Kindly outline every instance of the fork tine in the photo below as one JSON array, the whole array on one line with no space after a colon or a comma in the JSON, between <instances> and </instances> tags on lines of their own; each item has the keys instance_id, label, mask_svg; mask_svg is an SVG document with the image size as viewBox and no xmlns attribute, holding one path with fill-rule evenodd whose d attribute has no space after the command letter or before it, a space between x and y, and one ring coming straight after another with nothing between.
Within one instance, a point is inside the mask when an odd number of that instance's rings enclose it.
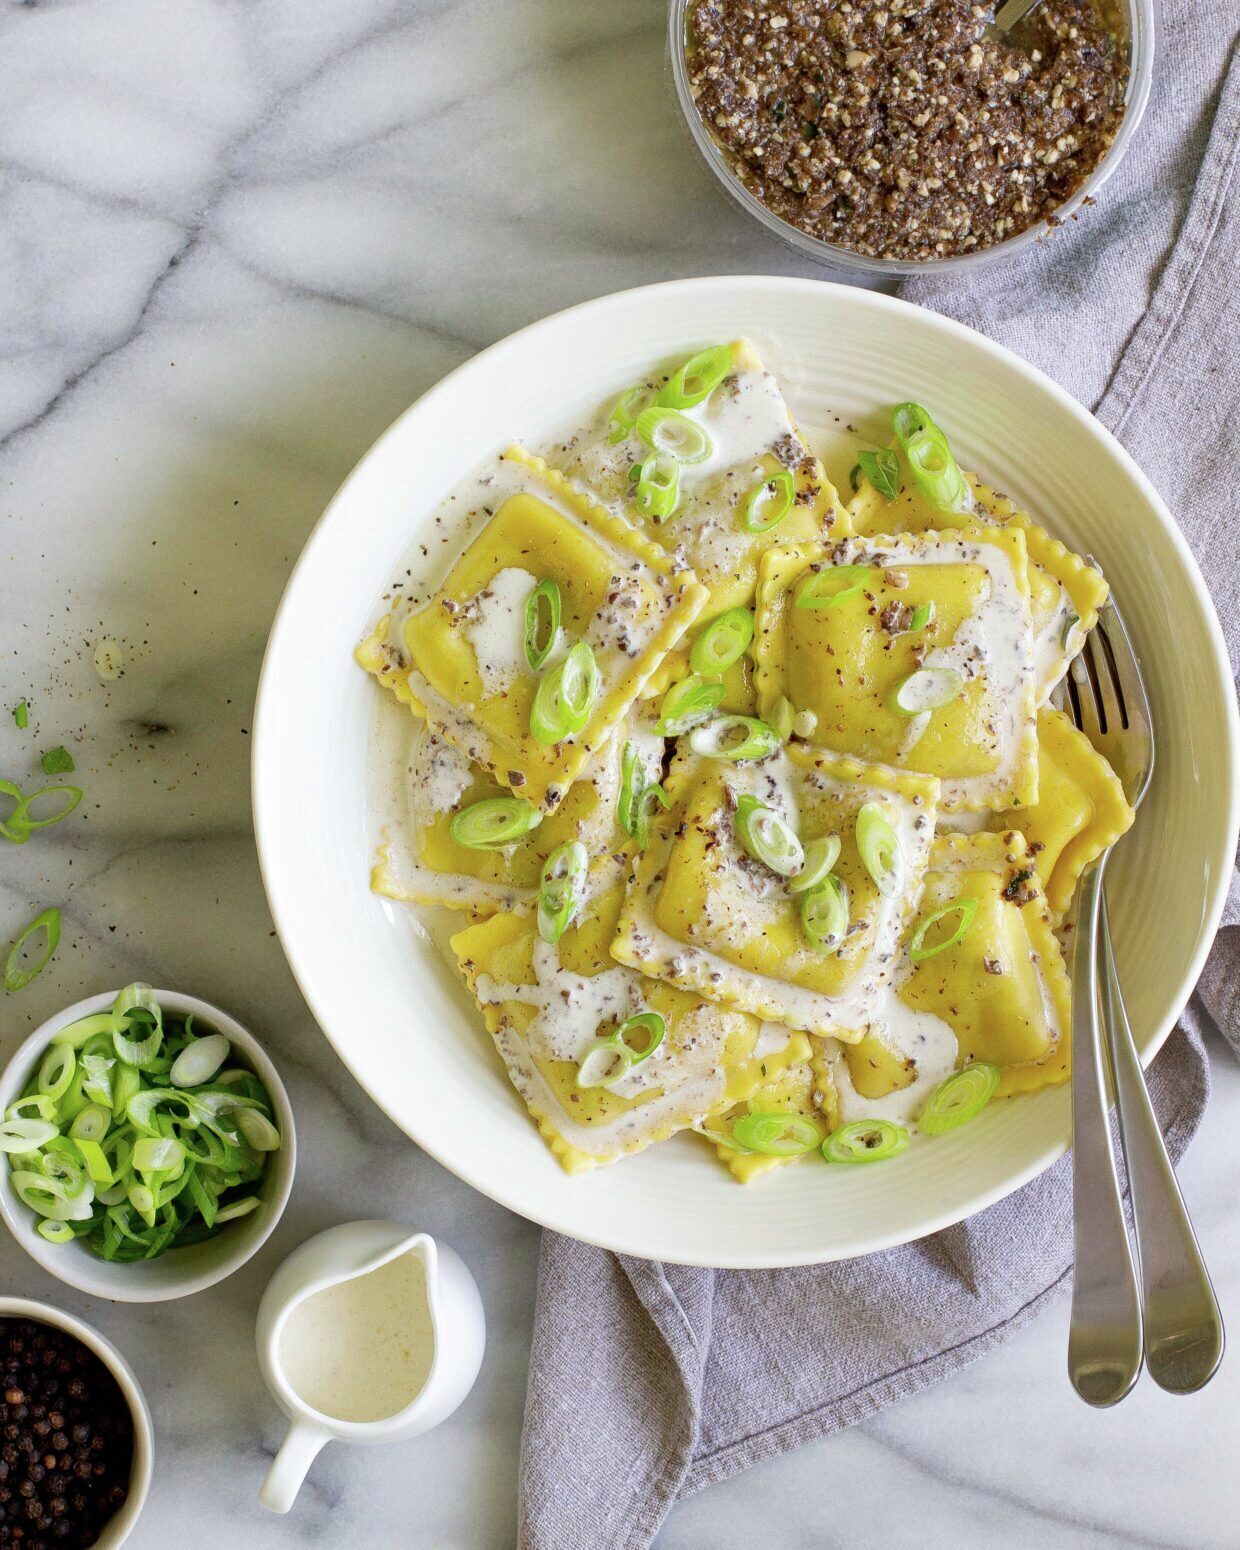
<instances>
[{"instance_id":1,"label":"fork tine","mask_svg":"<svg viewBox=\"0 0 1240 1550\"><path fill-rule=\"evenodd\" d=\"M1149 705L1138 660L1118 606L1113 600L1109 599L1100 612L1099 626L1104 632L1115 666L1129 724L1141 724L1146 729L1152 725Z\"/></svg>"},{"instance_id":2,"label":"fork tine","mask_svg":"<svg viewBox=\"0 0 1240 1550\"><path fill-rule=\"evenodd\" d=\"M1111 737L1118 737L1125 724L1125 719L1115 679L1106 653L1096 638L1099 631L1094 631L1086 640L1081 654L1086 660L1087 670L1093 682L1098 702L1102 733Z\"/></svg>"},{"instance_id":3,"label":"fork tine","mask_svg":"<svg viewBox=\"0 0 1240 1550\"><path fill-rule=\"evenodd\" d=\"M1087 667L1083 650L1071 661L1068 677L1068 696L1073 719L1078 728L1096 745L1102 736L1102 729L1093 680Z\"/></svg>"}]
</instances>

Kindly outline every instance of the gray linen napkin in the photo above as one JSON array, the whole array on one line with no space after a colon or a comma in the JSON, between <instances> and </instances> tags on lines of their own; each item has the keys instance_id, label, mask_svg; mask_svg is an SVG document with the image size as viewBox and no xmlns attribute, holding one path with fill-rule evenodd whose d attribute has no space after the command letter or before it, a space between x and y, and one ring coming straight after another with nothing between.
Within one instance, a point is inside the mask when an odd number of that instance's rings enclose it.
<instances>
[{"instance_id":1,"label":"gray linen napkin","mask_svg":"<svg viewBox=\"0 0 1240 1550\"><path fill-rule=\"evenodd\" d=\"M860 1261L784 1272L715 1272L618 1256L548 1233L544 1235L521 1461L520 1538L524 1550L638 1550L649 1545L675 1500L765 1459L855 1423L978 1357L1037 1313L1070 1277L1071 1182L1065 1159L1011 1197L946 1232ZM1034 257L969 278L910 284L908 298L960 318L1038 364L1077 395L1126 443L1177 513L1213 588L1235 663L1240 637L1240 504L1233 475L1235 440L1228 423L1240 362L1240 178L1233 178L1240 148L1240 53L1219 8L1177 0L1169 15L1150 117L1097 207L1058 232ZM1234 881L1225 924L1193 1002L1150 1072L1150 1088L1175 1158L1194 1134L1209 1092L1201 1028L1212 1022L1240 1049L1240 899ZM1176 458L1163 457L1167 425L1176 427Z\"/></svg>"}]
</instances>

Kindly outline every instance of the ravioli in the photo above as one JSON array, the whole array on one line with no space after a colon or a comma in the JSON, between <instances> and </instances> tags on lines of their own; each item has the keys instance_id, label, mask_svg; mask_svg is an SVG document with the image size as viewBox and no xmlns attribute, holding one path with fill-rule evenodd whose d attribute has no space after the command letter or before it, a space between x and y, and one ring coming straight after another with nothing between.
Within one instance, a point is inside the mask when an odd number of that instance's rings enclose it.
<instances>
[{"instance_id":1,"label":"ravioli","mask_svg":"<svg viewBox=\"0 0 1240 1550\"><path fill-rule=\"evenodd\" d=\"M759 703L768 717L781 697L814 718L813 741L836 752L940 777L944 811L996 809L1037 799L1037 763L1032 642L1025 537L1019 529L973 527L950 532L843 540L834 546L788 546L769 552L762 564L755 644ZM895 696L908 679L936 671L957 675L958 691L946 703L914 714L901 713ZM918 610L934 610L929 621L914 629ZM841 567L851 568L836 579L830 572Z\"/></svg>"},{"instance_id":2,"label":"ravioli","mask_svg":"<svg viewBox=\"0 0 1240 1550\"><path fill-rule=\"evenodd\" d=\"M727 1138L735 1121L752 1112L789 1114L809 1120L818 1130L820 1142L837 1126L839 1116L828 1071L825 1094L821 1089L819 1076L810 1060L789 1067L764 1085L747 1101L735 1104L713 1116L702 1131L704 1141L739 1182L747 1183L804 1156L813 1159L818 1155L815 1151L790 1157L741 1150L723 1140L717 1141L711 1138L717 1135Z\"/></svg>"},{"instance_id":3,"label":"ravioli","mask_svg":"<svg viewBox=\"0 0 1240 1550\"><path fill-rule=\"evenodd\" d=\"M592 870L590 893L577 919L554 947L540 940L532 907L496 915L451 937L451 946L515 1086L548 1145L567 1172L582 1172L640 1150L749 1096L787 1065L806 1062L810 1044L803 1034L763 1026L758 1019L617 966L607 954L623 899L627 860L615 855L602 858ZM666 1022L666 1036L655 1051L609 1087L580 1088L576 1080L581 1061L596 1039L608 1035L627 1017L645 1011L658 1013Z\"/></svg>"},{"instance_id":4,"label":"ravioli","mask_svg":"<svg viewBox=\"0 0 1240 1550\"><path fill-rule=\"evenodd\" d=\"M1025 534L1028 553L1037 705L1045 703L1096 622L1099 609L1108 595L1108 586L1100 571L1037 525L1009 499L990 488L974 475L965 474L975 499L972 511L959 517L932 506L911 477L898 442L892 448L900 467L900 493L890 502L864 479L848 509L854 532L865 536L886 532L921 532L961 525L992 524L1017 527Z\"/></svg>"},{"instance_id":5,"label":"ravioli","mask_svg":"<svg viewBox=\"0 0 1240 1550\"><path fill-rule=\"evenodd\" d=\"M548 457L597 499L643 523L650 538L691 569L708 592L702 623L730 607L753 602L759 558L771 545L849 532L844 506L822 466L801 437L778 386L747 340L732 343L732 371L703 402L682 412L709 435L713 451L702 462L682 464L679 473L679 505L662 524L642 518L633 504L630 471L650 451L634 432L615 444L609 437L610 401L584 432L553 448ZM773 475L790 474L794 500L785 518L766 532L748 532L742 518L749 495ZM666 372L639 385L653 394L668 380Z\"/></svg>"},{"instance_id":6,"label":"ravioli","mask_svg":"<svg viewBox=\"0 0 1240 1550\"><path fill-rule=\"evenodd\" d=\"M404 621L401 641L393 642L390 622L381 644L372 636L361 648L363 665L381 664L380 676L392 691L423 711L434 730L464 751L493 781L547 812L553 811L703 605L706 594L687 569L676 570L667 554L615 515L584 499L559 473L515 446L503 455L498 507L424 608ZM542 671L547 673L572 645L583 640L592 648L602 683L583 729L551 745L536 740L529 727L538 678L525 656L525 606L540 580L554 580L563 602L561 644Z\"/></svg>"},{"instance_id":7,"label":"ravioli","mask_svg":"<svg viewBox=\"0 0 1240 1550\"><path fill-rule=\"evenodd\" d=\"M873 996L890 975L892 952L915 899L933 835L938 785L935 778L871 766L805 746L794 745L759 763L733 765L680 753L666 786L671 805L653 823L649 848L637 861L612 952L617 961L716 1001L814 1033L833 1033L862 1026ZM830 953L813 946L803 931L798 901L782 878L746 854L737 833L733 809L745 793L776 809L805 843L836 834L842 845L834 870L848 897L850 924L842 946ZM857 813L867 801L880 805L897 835L903 862L903 885L891 897L882 896L860 858L855 835Z\"/></svg>"}]
</instances>

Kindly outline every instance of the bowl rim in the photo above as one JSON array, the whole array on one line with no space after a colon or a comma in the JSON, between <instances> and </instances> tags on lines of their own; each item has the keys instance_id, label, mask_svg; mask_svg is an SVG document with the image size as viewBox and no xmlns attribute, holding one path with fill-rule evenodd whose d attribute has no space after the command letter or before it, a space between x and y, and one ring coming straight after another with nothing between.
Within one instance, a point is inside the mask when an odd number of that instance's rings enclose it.
<instances>
[{"instance_id":1,"label":"bowl rim","mask_svg":"<svg viewBox=\"0 0 1240 1550\"><path fill-rule=\"evenodd\" d=\"M143 1390L128 1361L111 1341L86 1321L54 1305L36 1299L0 1295L0 1318L21 1318L43 1323L71 1334L99 1357L116 1380L129 1408L133 1424L134 1445L126 1503L107 1522L96 1544L97 1550L118 1550L131 1533L145 1504L153 1477L154 1431L150 1409Z\"/></svg>"},{"instance_id":2,"label":"bowl rim","mask_svg":"<svg viewBox=\"0 0 1240 1550\"><path fill-rule=\"evenodd\" d=\"M296 1129L291 1104L281 1076L260 1042L228 1012L189 994L155 988L153 993L162 1008L184 1015L191 1014L227 1037L266 1085L280 1122L281 1146L272 1156L273 1183L261 1226L212 1266L193 1274L185 1273L165 1286L144 1285L142 1263L109 1263L90 1255L90 1250L66 1254L73 1246L47 1243L37 1232L37 1222L12 1190L8 1165L0 1159L0 1215L14 1240L41 1267L63 1283L85 1293L121 1303L164 1302L184 1297L218 1284L249 1261L264 1245L282 1216L290 1196L296 1169ZM23 1041L0 1072L0 1114L7 1108L55 1034L79 1018L110 1008L118 992L108 991L86 997L47 1019Z\"/></svg>"},{"instance_id":3,"label":"bowl rim","mask_svg":"<svg viewBox=\"0 0 1240 1550\"><path fill-rule=\"evenodd\" d=\"M285 650L283 634L293 632L288 605L335 523L346 516L352 488L368 461L402 435L407 421L448 392L462 372L483 370L506 353L520 351L527 337L553 320L562 324L617 305L632 305L647 297L673 297L700 289L731 295L800 290L808 296L826 290L856 307L914 315L921 323L997 360L1006 369L1054 399L1059 409L1105 445L1135 486L1172 545L1196 595L1212 650L1214 672L1221 681L1232 682L1227 648L1208 588L1184 535L1156 489L1125 448L1083 405L1050 377L1001 344L955 320L880 291L813 277L757 275L715 275L658 282L596 297L531 322L464 361L417 398L371 445L340 485L305 541L277 606L260 673L255 709L251 780L256 845L263 882L276 931L291 971L315 1020L359 1085L410 1139L471 1187L527 1220L618 1253L716 1268L784 1268L856 1257L894 1247L952 1226L1015 1192L1068 1152L1067 1138L1048 1145L1030 1162L974 1196L963 1210L952 1204L922 1220L915 1235L898 1228L869 1233L849 1254L825 1257L812 1248L800 1253L734 1252L723 1258L687 1253L654 1255L636 1235L616 1231L604 1220L590 1234L564 1224L553 1210L515 1199L483 1164L453 1154L417 1135L377 1084L362 1075L336 1045L320 1002L314 968L291 939L282 907L282 891L268 838L280 805L287 800L287 780L279 746L266 731L277 661ZM1226 830L1201 917L1210 923L1182 975L1183 1000L1147 1044L1146 1065L1173 1029L1203 968L1221 917L1240 830L1240 716L1233 696L1227 701L1227 757L1231 772Z\"/></svg>"},{"instance_id":4,"label":"bowl rim","mask_svg":"<svg viewBox=\"0 0 1240 1550\"><path fill-rule=\"evenodd\" d=\"M689 85L684 34L690 0L668 0L667 59L675 96L691 140L719 185L741 209L778 240L817 263L843 270L890 278L917 275L942 275L1012 258L1052 234L1051 218L1060 226L1097 194L1122 162L1144 118L1153 86L1155 62L1161 50L1162 26L1160 0L1121 0L1130 23L1129 72L1122 118L1114 138L1091 173L1050 215L996 244L968 253L918 261L864 254L811 235L769 209L737 176L697 110Z\"/></svg>"}]
</instances>

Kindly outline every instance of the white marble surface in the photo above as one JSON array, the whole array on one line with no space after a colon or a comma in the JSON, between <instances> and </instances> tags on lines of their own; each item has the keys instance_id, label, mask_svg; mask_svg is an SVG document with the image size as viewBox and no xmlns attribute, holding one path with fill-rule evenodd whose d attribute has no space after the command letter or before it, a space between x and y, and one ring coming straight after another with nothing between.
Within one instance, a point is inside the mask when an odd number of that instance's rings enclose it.
<instances>
[{"instance_id":1,"label":"white marble surface","mask_svg":"<svg viewBox=\"0 0 1240 1550\"><path fill-rule=\"evenodd\" d=\"M304 1158L292 1206L267 1251L227 1285L178 1305L120 1308L76 1298L0 1241L5 1290L52 1298L92 1317L132 1358L154 1404L158 1477L135 1550L192 1540L266 1550L313 1545L487 1550L512 1543L517 1448L532 1307L536 1234L422 1158L356 1088L306 1014L272 935L251 843L247 781L250 714L263 639L293 558L341 476L402 407L469 353L544 313L605 291L681 274L802 269L726 204L683 137L663 66L661 0L4 0L0 7L0 708L1 773L22 780L38 750L67 742L88 795L75 819L1 858L0 938L50 901L64 906L65 940L37 984L4 1002L3 1051L69 999L140 976L224 1003L265 1038L290 1081ZM759 1542L1070 1550L1099 1543L1220 1548L1238 1543L1230 1461L1240 1443L1240 1367L1230 1362L1206 1395L1176 1402L1146 1387L1113 1415L1087 1412L1065 1383L1063 1307L982 1364L868 1425L685 1503L660 1539L662 1550ZM254 1495L281 1428L252 1360L252 1322L259 1293L282 1254L318 1227L380 1209L456 1243L481 1280L492 1331L481 1381L465 1408L434 1436L393 1450L327 1450L290 1518L265 1516ZM1240 1071L1220 1056L1215 1100L1183 1174L1227 1308L1240 1290L1240 1250L1230 1221L1240 1154ZM106 689L92 671L93 643L106 632L124 642L126 675ZM6 709L28 696L32 729L18 734Z\"/></svg>"}]
</instances>

